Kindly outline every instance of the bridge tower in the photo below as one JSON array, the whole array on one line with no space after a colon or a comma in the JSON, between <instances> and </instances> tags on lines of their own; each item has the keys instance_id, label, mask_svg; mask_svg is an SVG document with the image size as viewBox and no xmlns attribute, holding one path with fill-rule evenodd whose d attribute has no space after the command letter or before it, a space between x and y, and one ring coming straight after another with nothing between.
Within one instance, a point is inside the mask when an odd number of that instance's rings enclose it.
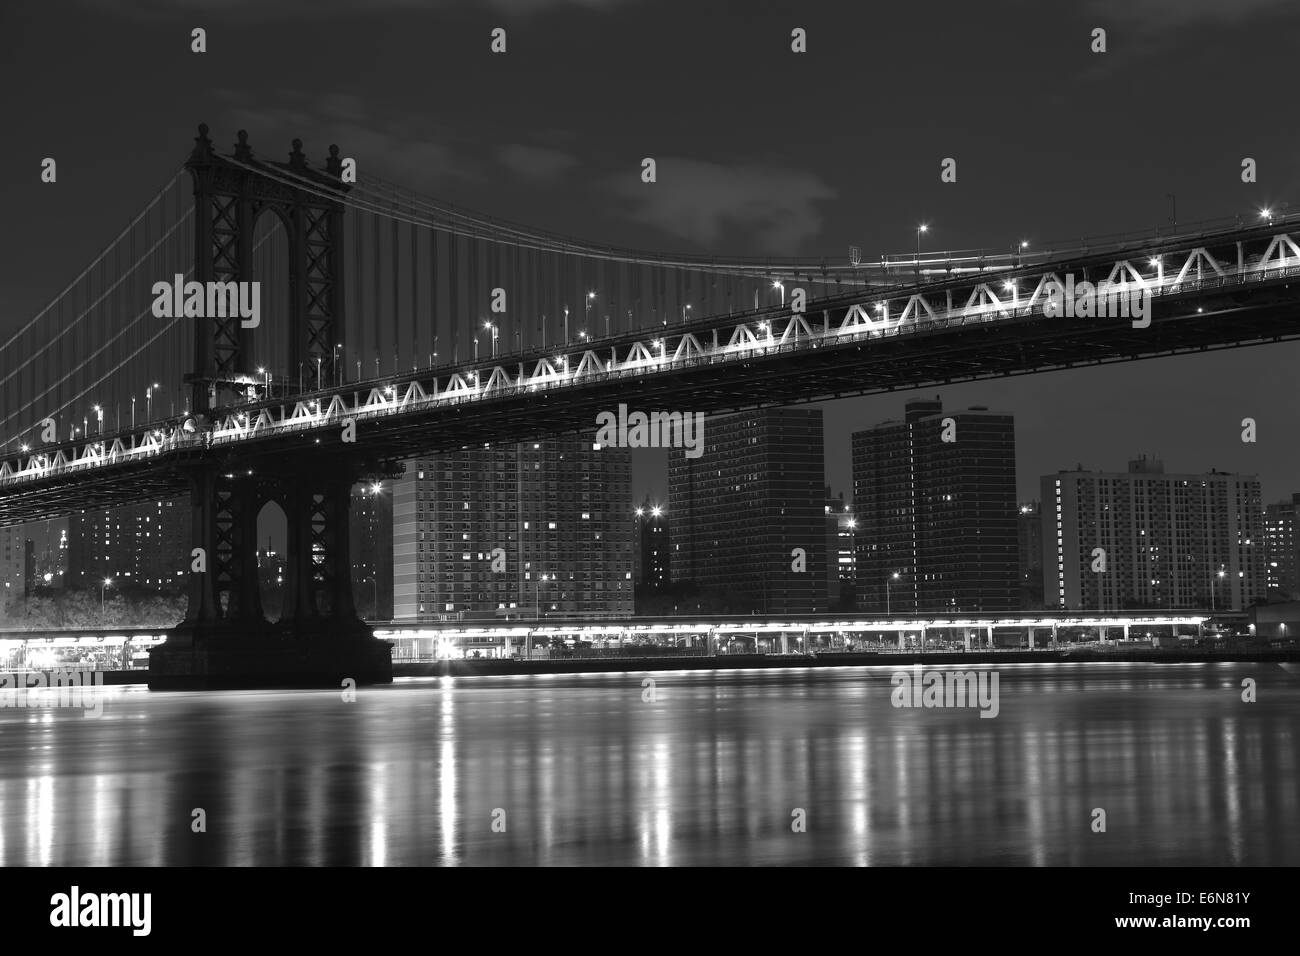
<instances>
[{"instance_id":1,"label":"bridge tower","mask_svg":"<svg viewBox=\"0 0 1300 956\"><path fill-rule=\"evenodd\" d=\"M375 639L354 608L349 553L349 515L352 484L377 468L362 452L338 451L327 474L317 465L297 464L291 453L245 458L207 445L183 465L190 489L193 546L186 617L150 655L149 686L154 689L304 685L337 687L348 677L360 684L391 682L391 644ZM194 184L196 231L195 282L251 282L254 227L262 214L279 217L289 240L289 312L286 330L250 327L238 313L197 318L194 371L189 375L193 428L203 431L213 410L238 404L264 380L254 373L254 342L276 334L286 334L289 362L311 371L303 389L314 392L333 379L335 344L346 342L343 318L343 200L348 187L340 181L342 163L333 145L323 170L310 168L297 139L285 164L256 158L242 130L231 157L216 154L203 124L187 165ZM267 501L277 501L287 518L285 603L280 621L266 621L260 603L257 551L257 514Z\"/></svg>"}]
</instances>

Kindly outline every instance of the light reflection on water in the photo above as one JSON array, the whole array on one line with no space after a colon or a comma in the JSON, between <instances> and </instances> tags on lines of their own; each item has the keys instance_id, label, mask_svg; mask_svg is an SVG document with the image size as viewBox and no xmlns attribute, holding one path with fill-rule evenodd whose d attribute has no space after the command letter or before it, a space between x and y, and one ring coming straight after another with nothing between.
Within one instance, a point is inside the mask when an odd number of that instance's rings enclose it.
<instances>
[{"instance_id":1,"label":"light reflection on water","mask_svg":"<svg viewBox=\"0 0 1300 956\"><path fill-rule=\"evenodd\" d=\"M1016 665L1000 667L1000 713L982 720L975 709L896 709L890 705L890 668L656 673L656 701L642 702L642 673L400 681L390 687L361 689L351 704L339 692L305 691L152 694L142 688L107 688L102 718L85 718L80 709L0 709L0 863L7 865L427 865L721 864L1300 865L1300 679L1279 665ZM1241 679L1259 682L1259 702L1241 703ZM1092 809L1106 810L1107 833L1091 832ZM190 829L194 809L206 811L206 834ZM795 810L802 810L807 832L791 832Z\"/></svg>"}]
</instances>

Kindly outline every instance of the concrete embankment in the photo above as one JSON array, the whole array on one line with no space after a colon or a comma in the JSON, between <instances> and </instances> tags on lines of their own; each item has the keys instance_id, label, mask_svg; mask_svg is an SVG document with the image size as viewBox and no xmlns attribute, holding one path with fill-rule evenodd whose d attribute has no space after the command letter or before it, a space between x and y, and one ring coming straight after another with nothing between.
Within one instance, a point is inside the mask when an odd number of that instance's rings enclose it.
<instances>
[{"instance_id":1,"label":"concrete embankment","mask_svg":"<svg viewBox=\"0 0 1300 956\"><path fill-rule=\"evenodd\" d=\"M965 664L1078 663L1173 663L1274 662L1300 661L1300 650L1261 649L1226 651L1185 651L1179 650L1114 653L1064 650L903 653L843 653L815 655L734 655L636 658L630 657L535 659L467 659L422 663L394 661L394 677L441 676L501 676L531 674L594 673L635 671L728 670L752 668L803 668L861 666L909 666L915 662L930 665Z\"/></svg>"}]
</instances>

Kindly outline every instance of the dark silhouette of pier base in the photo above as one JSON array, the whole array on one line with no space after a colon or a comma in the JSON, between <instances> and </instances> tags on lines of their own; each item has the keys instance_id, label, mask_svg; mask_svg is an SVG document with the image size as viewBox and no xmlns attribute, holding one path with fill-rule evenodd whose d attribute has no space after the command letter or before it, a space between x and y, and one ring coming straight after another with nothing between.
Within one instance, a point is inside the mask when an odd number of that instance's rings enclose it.
<instances>
[{"instance_id":1,"label":"dark silhouette of pier base","mask_svg":"<svg viewBox=\"0 0 1300 956\"><path fill-rule=\"evenodd\" d=\"M369 627L358 619L350 627L334 618L283 626L269 623L260 628L248 629L182 624L170 632L167 641L150 653L148 684L151 690L233 689L267 687L300 687L333 688L392 683L391 643L375 638Z\"/></svg>"}]
</instances>

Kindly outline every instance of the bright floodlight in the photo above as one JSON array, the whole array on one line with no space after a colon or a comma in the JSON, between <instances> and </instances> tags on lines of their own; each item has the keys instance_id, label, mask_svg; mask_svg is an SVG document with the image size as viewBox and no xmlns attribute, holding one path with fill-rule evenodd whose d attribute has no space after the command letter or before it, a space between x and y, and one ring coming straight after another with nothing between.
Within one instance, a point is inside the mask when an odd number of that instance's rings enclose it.
<instances>
[{"instance_id":1,"label":"bright floodlight","mask_svg":"<svg viewBox=\"0 0 1300 956\"><path fill-rule=\"evenodd\" d=\"M1028 247L1029 243L1026 241L1022 240L1020 244L1020 248L1024 249Z\"/></svg>"},{"instance_id":2,"label":"bright floodlight","mask_svg":"<svg viewBox=\"0 0 1300 956\"><path fill-rule=\"evenodd\" d=\"M1009 280L1004 283L1004 291L1012 291L1015 287L1015 283Z\"/></svg>"},{"instance_id":3,"label":"bright floodlight","mask_svg":"<svg viewBox=\"0 0 1300 956\"><path fill-rule=\"evenodd\" d=\"M644 515L644 508L639 507L635 509L635 514L639 517Z\"/></svg>"},{"instance_id":4,"label":"bright floodlight","mask_svg":"<svg viewBox=\"0 0 1300 956\"><path fill-rule=\"evenodd\" d=\"M918 232L924 233L928 231L928 225L922 223L918 228Z\"/></svg>"},{"instance_id":5,"label":"bright floodlight","mask_svg":"<svg viewBox=\"0 0 1300 956\"><path fill-rule=\"evenodd\" d=\"M1260 210L1261 218L1268 218L1270 215L1271 209L1265 208Z\"/></svg>"},{"instance_id":6,"label":"bright floodlight","mask_svg":"<svg viewBox=\"0 0 1300 956\"><path fill-rule=\"evenodd\" d=\"M1158 266L1159 262L1158 257L1153 257L1149 260L1149 264L1153 267Z\"/></svg>"},{"instance_id":7,"label":"bright floodlight","mask_svg":"<svg viewBox=\"0 0 1300 956\"><path fill-rule=\"evenodd\" d=\"M657 517L661 515L661 508L658 506L654 506L652 509L652 516Z\"/></svg>"},{"instance_id":8,"label":"bright floodlight","mask_svg":"<svg viewBox=\"0 0 1300 956\"><path fill-rule=\"evenodd\" d=\"M899 579L900 578L900 574L898 572L894 572L892 576L895 580Z\"/></svg>"},{"instance_id":9,"label":"bright floodlight","mask_svg":"<svg viewBox=\"0 0 1300 956\"><path fill-rule=\"evenodd\" d=\"M590 291L586 294L588 299L592 299L596 298L596 294L594 291Z\"/></svg>"},{"instance_id":10,"label":"bright floodlight","mask_svg":"<svg viewBox=\"0 0 1300 956\"><path fill-rule=\"evenodd\" d=\"M112 582L112 578L106 577L103 582L104 586L110 586Z\"/></svg>"}]
</instances>

